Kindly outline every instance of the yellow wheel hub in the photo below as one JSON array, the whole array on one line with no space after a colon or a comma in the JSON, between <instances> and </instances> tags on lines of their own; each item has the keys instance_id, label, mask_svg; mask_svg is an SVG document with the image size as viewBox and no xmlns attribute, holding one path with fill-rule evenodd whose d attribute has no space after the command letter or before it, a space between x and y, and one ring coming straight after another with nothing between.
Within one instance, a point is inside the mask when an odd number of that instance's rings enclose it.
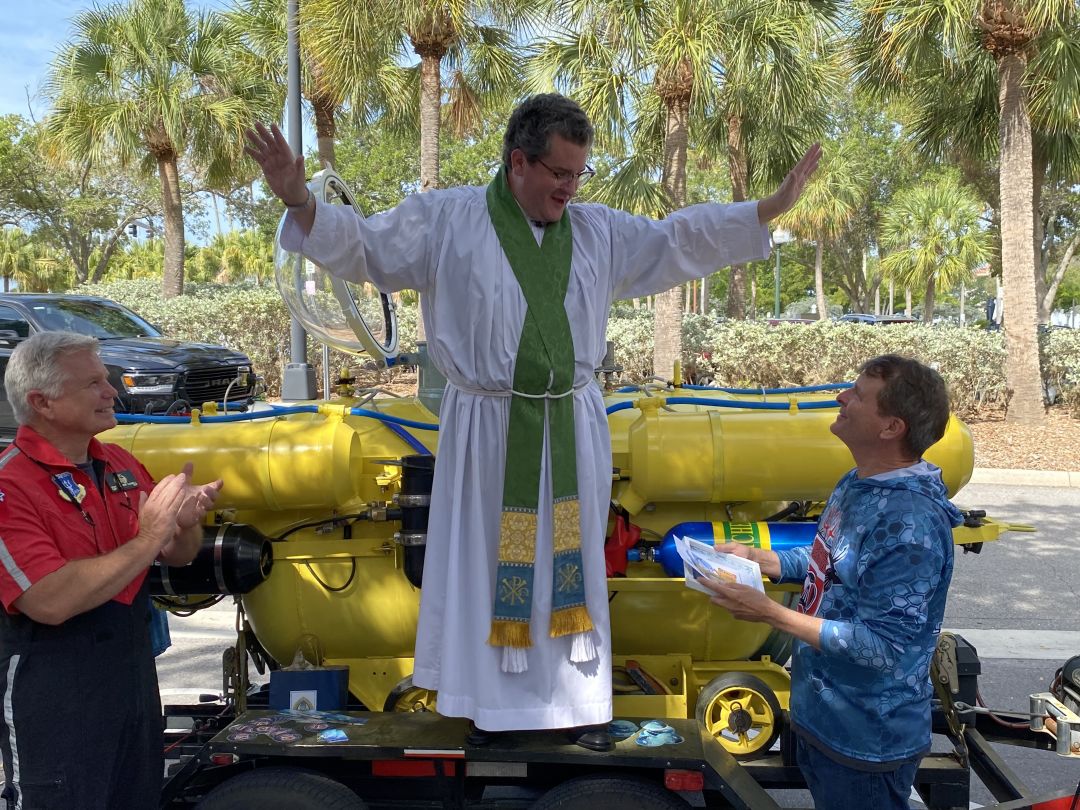
<instances>
[{"instance_id":1,"label":"yellow wheel hub","mask_svg":"<svg viewBox=\"0 0 1080 810\"><path fill-rule=\"evenodd\" d=\"M772 690L761 679L741 673L728 673L715 679L702 690L697 702L696 717L709 734L736 758L748 759L765 754L779 735L781 724L781 712L778 700Z\"/></svg>"}]
</instances>

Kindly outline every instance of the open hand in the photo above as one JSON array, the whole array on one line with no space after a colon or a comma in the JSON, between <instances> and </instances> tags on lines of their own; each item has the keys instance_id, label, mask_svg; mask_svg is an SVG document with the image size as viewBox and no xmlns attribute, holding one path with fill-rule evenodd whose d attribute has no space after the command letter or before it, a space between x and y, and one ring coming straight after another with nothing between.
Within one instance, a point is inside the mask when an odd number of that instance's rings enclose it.
<instances>
[{"instance_id":1,"label":"open hand","mask_svg":"<svg viewBox=\"0 0 1080 810\"><path fill-rule=\"evenodd\" d=\"M256 122L255 127L245 130L248 143L245 147L245 151L260 167L268 185L275 195L287 205L302 205L307 198L304 160L302 155L294 155L285 138L275 123L269 129L260 122Z\"/></svg>"},{"instance_id":2,"label":"open hand","mask_svg":"<svg viewBox=\"0 0 1080 810\"><path fill-rule=\"evenodd\" d=\"M791 209L799 199L809 179L818 166L822 153L821 144L813 144L796 165L788 172L780 186L774 194L758 202L758 214L759 222L764 224Z\"/></svg>"}]
</instances>

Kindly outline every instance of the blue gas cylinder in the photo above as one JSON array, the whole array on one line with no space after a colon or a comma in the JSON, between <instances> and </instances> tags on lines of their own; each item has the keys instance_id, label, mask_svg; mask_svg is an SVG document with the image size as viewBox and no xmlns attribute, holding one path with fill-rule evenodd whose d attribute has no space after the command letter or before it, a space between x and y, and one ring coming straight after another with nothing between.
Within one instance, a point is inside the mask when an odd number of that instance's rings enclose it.
<instances>
[{"instance_id":1,"label":"blue gas cylinder","mask_svg":"<svg viewBox=\"0 0 1080 810\"><path fill-rule=\"evenodd\" d=\"M669 576L682 576L684 572L683 562L676 549L674 540L676 536L693 539L709 545L737 542L753 547L780 551L812 544L816 529L816 522L685 522L673 526L665 535L655 557Z\"/></svg>"}]
</instances>

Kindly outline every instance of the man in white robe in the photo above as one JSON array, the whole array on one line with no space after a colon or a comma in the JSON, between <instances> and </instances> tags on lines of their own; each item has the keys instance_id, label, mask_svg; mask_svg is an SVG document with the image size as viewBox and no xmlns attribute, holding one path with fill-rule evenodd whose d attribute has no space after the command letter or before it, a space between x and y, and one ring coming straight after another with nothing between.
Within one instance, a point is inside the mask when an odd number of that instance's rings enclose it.
<instances>
[{"instance_id":1,"label":"man in white robe","mask_svg":"<svg viewBox=\"0 0 1080 810\"><path fill-rule=\"evenodd\" d=\"M483 187L462 187L414 194L393 209L365 219L341 206L317 205L306 186L303 156L294 156L277 127L250 130L248 152L262 168L269 186L291 211L282 234L282 247L302 253L326 270L353 283L370 282L386 294L408 288L420 291L431 359L448 381L443 401L415 655L414 685L438 691L437 708L442 715L467 717L482 731L582 728L575 738L583 746L606 751L612 744L604 726L612 718L611 653L604 543L611 484L610 438L604 403L593 373L604 357L607 316L614 299L652 295L725 266L765 258L769 253L768 221L793 206L818 161L821 148L812 147L773 195L758 202L691 205L659 221L592 204L570 203L581 182L592 174L586 162L594 133L586 116L573 101L554 94L528 98L513 113L504 138L503 167L494 183L506 183L539 246L547 230L563 223L573 227L564 305L573 345L572 387L558 394L572 396L584 599L592 629L567 636L547 632L552 611L553 512L550 423L542 439L531 601L531 643L519 659L489 642L500 557L500 520L506 456L515 366L528 305L489 213L489 192Z\"/></svg>"}]
</instances>

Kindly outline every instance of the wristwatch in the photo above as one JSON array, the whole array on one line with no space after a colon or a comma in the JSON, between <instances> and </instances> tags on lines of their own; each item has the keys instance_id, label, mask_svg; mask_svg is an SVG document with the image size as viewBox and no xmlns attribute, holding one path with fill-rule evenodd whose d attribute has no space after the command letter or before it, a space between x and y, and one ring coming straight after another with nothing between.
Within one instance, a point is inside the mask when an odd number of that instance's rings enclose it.
<instances>
[{"instance_id":1,"label":"wristwatch","mask_svg":"<svg viewBox=\"0 0 1080 810\"><path fill-rule=\"evenodd\" d=\"M293 205L286 203L285 206L288 211L297 213L305 211L314 206L315 201L314 196L310 189L307 189L307 195L305 199L302 203Z\"/></svg>"}]
</instances>

